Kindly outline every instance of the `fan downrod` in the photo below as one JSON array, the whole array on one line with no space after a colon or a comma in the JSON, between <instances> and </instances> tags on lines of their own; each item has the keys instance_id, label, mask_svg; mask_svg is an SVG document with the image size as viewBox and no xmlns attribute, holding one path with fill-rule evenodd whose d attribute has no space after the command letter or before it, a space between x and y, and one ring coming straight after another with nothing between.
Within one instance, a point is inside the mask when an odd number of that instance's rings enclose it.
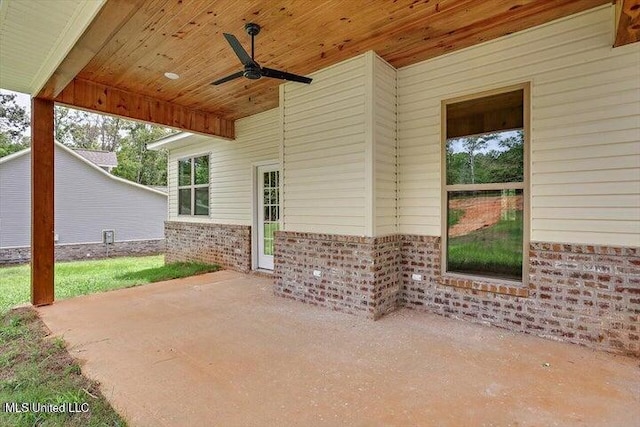
<instances>
[{"instance_id":1,"label":"fan downrod","mask_svg":"<svg viewBox=\"0 0 640 427\"><path fill-rule=\"evenodd\" d=\"M259 33L261 29L260 25L253 23L247 23L244 28L247 33L248 34L253 37Z\"/></svg>"}]
</instances>

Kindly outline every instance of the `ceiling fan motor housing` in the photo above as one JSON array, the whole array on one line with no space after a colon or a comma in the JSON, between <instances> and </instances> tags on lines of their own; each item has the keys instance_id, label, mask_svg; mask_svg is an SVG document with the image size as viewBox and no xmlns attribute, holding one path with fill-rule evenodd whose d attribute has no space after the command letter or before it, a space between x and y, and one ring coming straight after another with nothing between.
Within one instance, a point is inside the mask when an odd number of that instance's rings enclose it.
<instances>
[{"instance_id":1,"label":"ceiling fan motor housing","mask_svg":"<svg viewBox=\"0 0 640 427\"><path fill-rule=\"evenodd\" d=\"M258 79L262 76L261 71L259 67L254 65L246 65L245 69L243 74L246 78L254 80Z\"/></svg>"}]
</instances>

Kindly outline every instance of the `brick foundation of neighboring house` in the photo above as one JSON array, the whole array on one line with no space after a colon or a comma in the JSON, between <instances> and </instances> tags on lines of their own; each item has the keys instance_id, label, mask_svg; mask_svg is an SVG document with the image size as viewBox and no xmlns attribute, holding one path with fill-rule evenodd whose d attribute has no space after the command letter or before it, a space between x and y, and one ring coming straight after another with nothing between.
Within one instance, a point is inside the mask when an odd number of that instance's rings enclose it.
<instances>
[{"instance_id":1,"label":"brick foundation of neighboring house","mask_svg":"<svg viewBox=\"0 0 640 427\"><path fill-rule=\"evenodd\" d=\"M119 241L107 246L102 243L59 244L55 246L55 257L56 261L65 261L108 258L109 257L136 256L154 255L163 253L165 249L165 243L164 239L149 239L151 240ZM18 247L0 248L0 265L10 265L21 264L30 262L31 254L30 247Z\"/></svg>"},{"instance_id":2,"label":"brick foundation of neighboring house","mask_svg":"<svg viewBox=\"0 0 640 427\"><path fill-rule=\"evenodd\" d=\"M165 261L167 263L182 261L196 261L215 264L243 272L249 272L251 268L251 226L167 221L165 225L166 250Z\"/></svg>"},{"instance_id":3,"label":"brick foundation of neighboring house","mask_svg":"<svg viewBox=\"0 0 640 427\"><path fill-rule=\"evenodd\" d=\"M640 248L534 242L530 244L528 285L524 287L486 280L470 280L442 275L440 263L441 241L439 237L400 235L376 238L281 231L276 233L275 258L275 293L280 296L345 312L364 315L376 319L398 307L408 307L568 342L617 353L640 356ZM319 277L314 276L314 270L321 272Z\"/></svg>"}]
</instances>

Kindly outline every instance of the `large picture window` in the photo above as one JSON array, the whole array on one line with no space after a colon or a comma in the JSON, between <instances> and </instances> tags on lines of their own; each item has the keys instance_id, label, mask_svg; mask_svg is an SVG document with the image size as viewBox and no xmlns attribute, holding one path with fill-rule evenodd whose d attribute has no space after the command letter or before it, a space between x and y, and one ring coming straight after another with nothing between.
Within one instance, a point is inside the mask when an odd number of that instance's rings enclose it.
<instances>
[{"instance_id":1,"label":"large picture window","mask_svg":"<svg viewBox=\"0 0 640 427\"><path fill-rule=\"evenodd\" d=\"M445 172L443 176L446 218L445 249L445 272L522 282L525 253L524 231L526 222L525 208L526 192L525 182L526 168L524 89L512 91L445 104L446 112L446 137L444 143Z\"/></svg>"},{"instance_id":2,"label":"large picture window","mask_svg":"<svg viewBox=\"0 0 640 427\"><path fill-rule=\"evenodd\" d=\"M179 160L178 165L178 211L179 215L198 215L209 216L209 156L206 155Z\"/></svg>"}]
</instances>

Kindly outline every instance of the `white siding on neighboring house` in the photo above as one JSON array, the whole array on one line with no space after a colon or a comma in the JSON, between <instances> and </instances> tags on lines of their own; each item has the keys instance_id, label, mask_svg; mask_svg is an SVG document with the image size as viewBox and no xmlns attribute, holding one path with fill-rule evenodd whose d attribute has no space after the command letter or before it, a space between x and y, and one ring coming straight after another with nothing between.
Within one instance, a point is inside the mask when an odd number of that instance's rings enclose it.
<instances>
[{"instance_id":1,"label":"white siding on neighboring house","mask_svg":"<svg viewBox=\"0 0 640 427\"><path fill-rule=\"evenodd\" d=\"M397 233L397 177L396 102L396 69L387 63L376 55L374 59L373 74L373 137L374 157L373 161L374 167L373 175L374 183L374 235L379 236Z\"/></svg>"},{"instance_id":2,"label":"white siding on neighboring house","mask_svg":"<svg viewBox=\"0 0 640 427\"><path fill-rule=\"evenodd\" d=\"M291 231L361 235L370 233L371 213L366 212L367 207L371 207L370 178L366 179L365 156L367 136L365 110L366 89L365 84L365 54L352 59L314 73L312 85L288 83L281 86L281 104L283 123L284 229Z\"/></svg>"},{"instance_id":3,"label":"white siding on neighboring house","mask_svg":"<svg viewBox=\"0 0 640 427\"><path fill-rule=\"evenodd\" d=\"M441 232L440 216L441 154L440 104L442 100L531 80L531 240L633 246L640 245L640 74L640 47L637 43L613 49L613 7L605 6L398 70L399 208L399 232L404 233L439 236Z\"/></svg>"},{"instance_id":4,"label":"white siding on neighboring house","mask_svg":"<svg viewBox=\"0 0 640 427\"><path fill-rule=\"evenodd\" d=\"M253 188L253 163L275 160L279 161L279 143L280 139L279 120L279 112L277 108L235 121L236 139L233 141L226 141L199 135L189 136L185 141L186 146L171 150L168 163L169 219L173 221L198 222L244 225L251 225L253 216L252 208ZM177 186L177 165L179 159L201 154L210 154L210 217L178 215Z\"/></svg>"},{"instance_id":5,"label":"white siding on neighboring house","mask_svg":"<svg viewBox=\"0 0 640 427\"><path fill-rule=\"evenodd\" d=\"M164 239L164 222L166 218L166 196L158 192L114 177L65 148L56 144L55 155L55 232L58 236L58 244L77 243L102 243L102 229L114 229L116 241ZM30 246L30 231L31 175L30 152L0 164L0 247Z\"/></svg>"}]
</instances>

